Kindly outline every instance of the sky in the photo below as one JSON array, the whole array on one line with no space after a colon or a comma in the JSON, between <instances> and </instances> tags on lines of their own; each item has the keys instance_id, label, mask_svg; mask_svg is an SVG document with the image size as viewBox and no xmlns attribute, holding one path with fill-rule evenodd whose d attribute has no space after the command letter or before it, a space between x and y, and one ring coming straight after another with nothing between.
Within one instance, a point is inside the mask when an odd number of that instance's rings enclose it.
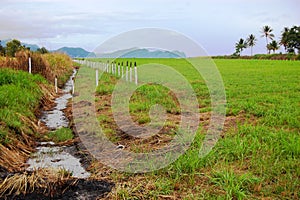
<instances>
[{"instance_id":1,"label":"sky","mask_svg":"<svg viewBox=\"0 0 300 200\"><path fill-rule=\"evenodd\" d=\"M1 0L0 15L0 39L16 38L24 42L46 47L47 49L54 50L64 46L73 47L81 47L91 52L101 44L117 35L129 31L142 28L155 28L166 29L181 33L203 47L209 55L224 55L232 54L235 50L235 43L241 38L247 38L249 34L254 34L258 40L253 50L254 53L266 53L266 43L260 31L265 24L273 28L276 40L280 40L280 34L284 27L300 26L300 0L177 0ZM247 49L241 54L249 55L251 49Z\"/></svg>"}]
</instances>

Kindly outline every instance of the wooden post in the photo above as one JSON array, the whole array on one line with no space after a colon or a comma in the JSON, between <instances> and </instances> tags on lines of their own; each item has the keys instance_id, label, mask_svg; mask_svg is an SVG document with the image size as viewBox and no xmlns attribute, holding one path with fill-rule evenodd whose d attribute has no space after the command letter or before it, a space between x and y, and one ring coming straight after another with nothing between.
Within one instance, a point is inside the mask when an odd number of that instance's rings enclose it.
<instances>
[{"instance_id":1,"label":"wooden post","mask_svg":"<svg viewBox=\"0 0 300 200\"><path fill-rule=\"evenodd\" d=\"M109 73L108 63L106 63L105 68L107 73Z\"/></svg>"},{"instance_id":2,"label":"wooden post","mask_svg":"<svg viewBox=\"0 0 300 200\"><path fill-rule=\"evenodd\" d=\"M118 63L118 76L120 76L121 75L120 70L120 63Z\"/></svg>"},{"instance_id":3,"label":"wooden post","mask_svg":"<svg viewBox=\"0 0 300 200\"><path fill-rule=\"evenodd\" d=\"M136 61L134 64L135 80L135 84L138 85L138 79L137 68Z\"/></svg>"},{"instance_id":4,"label":"wooden post","mask_svg":"<svg viewBox=\"0 0 300 200\"><path fill-rule=\"evenodd\" d=\"M124 70L123 61L121 64L121 77L125 76L124 75Z\"/></svg>"},{"instance_id":5,"label":"wooden post","mask_svg":"<svg viewBox=\"0 0 300 200\"><path fill-rule=\"evenodd\" d=\"M130 62L130 74L129 81L132 82L132 62Z\"/></svg>"},{"instance_id":6,"label":"wooden post","mask_svg":"<svg viewBox=\"0 0 300 200\"><path fill-rule=\"evenodd\" d=\"M55 76L55 90L57 94L58 92L57 80L57 76Z\"/></svg>"},{"instance_id":7,"label":"wooden post","mask_svg":"<svg viewBox=\"0 0 300 200\"><path fill-rule=\"evenodd\" d=\"M98 69L96 69L96 88L98 85Z\"/></svg>"},{"instance_id":8,"label":"wooden post","mask_svg":"<svg viewBox=\"0 0 300 200\"><path fill-rule=\"evenodd\" d=\"M29 63L29 73L31 74L32 67L31 62L31 58L30 56L28 61Z\"/></svg>"},{"instance_id":9,"label":"wooden post","mask_svg":"<svg viewBox=\"0 0 300 200\"><path fill-rule=\"evenodd\" d=\"M129 74L128 67L128 63L127 61L126 72L126 83L128 80L128 72Z\"/></svg>"},{"instance_id":10,"label":"wooden post","mask_svg":"<svg viewBox=\"0 0 300 200\"><path fill-rule=\"evenodd\" d=\"M74 94L75 88L75 77L72 77L72 96Z\"/></svg>"},{"instance_id":11,"label":"wooden post","mask_svg":"<svg viewBox=\"0 0 300 200\"><path fill-rule=\"evenodd\" d=\"M112 64L112 74L115 75L115 65L113 61Z\"/></svg>"}]
</instances>

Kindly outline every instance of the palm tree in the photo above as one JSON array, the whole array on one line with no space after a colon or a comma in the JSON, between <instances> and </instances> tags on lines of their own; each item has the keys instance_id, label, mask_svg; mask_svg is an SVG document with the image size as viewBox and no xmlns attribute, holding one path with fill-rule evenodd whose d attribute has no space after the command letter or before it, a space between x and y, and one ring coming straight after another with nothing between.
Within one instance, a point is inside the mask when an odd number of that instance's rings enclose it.
<instances>
[{"instance_id":1,"label":"palm tree","mask_svg":"<svg viewBox=\"0 0 300 200\"><path fill-rule=\"evenodd\" d=\"M288 27L284 27L284 30L282 32L280 42L279 44L284 46L285 51L287 52L287 48L289 40L289 35L290 29Z\"/></svg>"},{"instance_id":2,"label":"palm tree","mask_svg":"<svg viewBox=\"0 0 300 200\"><path fill-rule=\"evenodd\" d=\"M243 50L243 49L247 48L247 43L244 39L240 38L240 39L235 45L236 50L236 54L240 55Z\"/></svg>"},{"instance_id":3,"label":"palm tree","mask_svg":"<svg viewBox=\"0 0 300 200\"><path fill-rule=\"evenodd\" d=\"M273 40L274 36L275 37L273 33L272 32L273 30L270 26L266 25L262 27L262 31L260 31L264 34L260 37L265 37L266 39L266 44L268 47L268 38L272 40Z\"/></svg>"},{"instance_id":4,"label":"palm tree","mask_svg":"<svg viewBox=\"0 0 300 200\"><path fill-rule=\"evenodd\" d=\"M253 47L256 43L257 40L253 34L250 34L247 39L247 45L251 47L251 57L252 55L252 51Z\"/></svg>"},{"instance_id":5,"label":"palm tree","mask_svg":"<svg viewBox=\"0 0 300 200\"><path fill-rule=\"evenodd\" d=\"M275 51L279 49L280 46L278 45L277 41L274 40L268 44L267 47L270 53L271 50L273 50L273 53L275 53Z\"/></svg>"}]
</instances>

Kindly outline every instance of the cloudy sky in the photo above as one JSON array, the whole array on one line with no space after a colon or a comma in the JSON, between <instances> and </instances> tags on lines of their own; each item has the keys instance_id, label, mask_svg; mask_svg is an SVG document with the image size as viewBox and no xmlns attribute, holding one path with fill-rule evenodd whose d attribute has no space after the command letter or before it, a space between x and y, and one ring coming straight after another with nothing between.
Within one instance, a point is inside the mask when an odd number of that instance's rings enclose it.
<instances>
[{"instance_id":1,"label":"cloudy sky","mask_svg":"<svg viewBox=\"0 0 300 200\"><path fill-rule=\"evenodd\" d=\"M135 29L152 27L157 28L170 29L181 33L192 39L205 48L209 55L215 55L232 54L234 51L234 44L241 38L245 38L252 33L258 38L257 44L254 48L254 53L265 53L265 41L261 36L260 30L262 26L267 25L272 27L277 40L280 38L280 33L285 26L300 25L300 14L299 10L300 4L300 0L194 0L1 0L0 15L0 39L16 38L24 42L37 44L53 50L64 46L75 47L82 47L87 50L91 51L107 40L121 33ZM246 50L243 54L249 54L251 50Z\"/></svg>"}]
</instances>

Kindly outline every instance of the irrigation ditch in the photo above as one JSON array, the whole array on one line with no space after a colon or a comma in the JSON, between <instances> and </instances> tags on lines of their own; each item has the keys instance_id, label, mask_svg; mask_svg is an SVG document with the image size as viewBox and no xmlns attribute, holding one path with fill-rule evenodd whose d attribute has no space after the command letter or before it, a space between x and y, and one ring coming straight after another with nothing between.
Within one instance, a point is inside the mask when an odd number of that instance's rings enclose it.
<instances>
[{"instance_id":1,"label":"irrigation ditch","mask_svg":"<svg viewBox=\"0 0 300 200\"><path fill-rule=\"evenodd\" d=\"M54 131L63 127L68 127L72 129L74 135L74 139L64 142L56 143L52 141L36 141L36 152L32 153L26 164L26 170L22 172L12 173L5 173L1 174L3 181L0 185L2 185L0 192L0 199L15 199L19 200L40 199L97 199L105 196L112 188L114 184L106 181L90 178L90 174L87 169L93 159L90 154L86 151L84 146L80 141L73 124L72 117L72 96L71 92L73 87L73 79L76 75L77 70L75 68L73 73L63 87L50 110L43 110L39 119L39 123L43 123L47 127L49 131Z\"/></svg>"}]
</instances>

